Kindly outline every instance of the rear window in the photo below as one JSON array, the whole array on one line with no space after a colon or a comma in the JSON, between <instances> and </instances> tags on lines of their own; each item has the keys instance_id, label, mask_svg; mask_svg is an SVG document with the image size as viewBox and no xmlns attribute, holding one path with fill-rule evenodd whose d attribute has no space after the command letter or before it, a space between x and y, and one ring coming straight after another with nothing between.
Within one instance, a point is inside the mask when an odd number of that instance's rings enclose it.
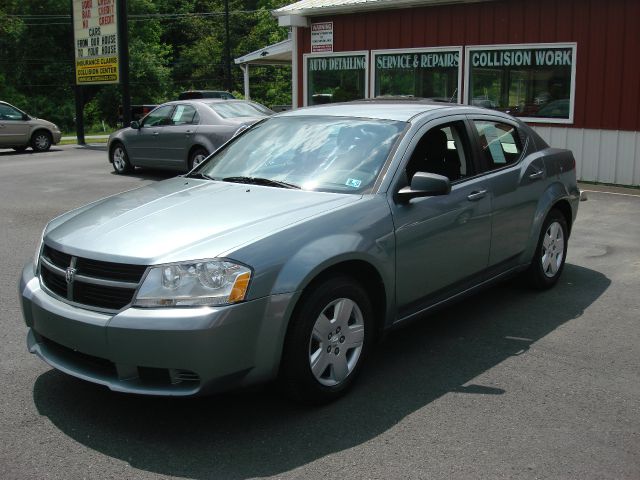
<instances>
[{"instance_id":1,"label":"rear window","mask_svg":"<svg viewBox=\"0 0 640 480\"><path fill-rule=\"evenodd\" d=\"M207 105L219 115L223 118L257 117L263 117L272 114L273 112L262 106L250 103L232 102L221 102L217 103L208 103Z\"/></svg>"},{"instance_id":2,"label":"rear window","mask_svg":"<svg viewBox=\"0 0 640 480\"><path fill-rule=\"evenodd\" d=\"M234 99L233 95L228 92L222 91L187 91L181 93L178 98L180 100L210 98L231 99Z\"/></svg>"}]
</instances>

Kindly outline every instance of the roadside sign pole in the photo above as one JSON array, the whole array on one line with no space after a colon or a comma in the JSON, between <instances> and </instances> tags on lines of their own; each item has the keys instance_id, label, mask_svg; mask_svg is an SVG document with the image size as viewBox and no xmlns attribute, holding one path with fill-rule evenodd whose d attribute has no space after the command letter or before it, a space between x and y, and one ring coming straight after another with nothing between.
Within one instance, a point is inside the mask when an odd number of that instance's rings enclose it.
<instances>
[{"instance_id":1,"label":"roadside sign pole","mask_svg":"<svg viewBox=\"0 0 640 480\"><path fill-rule=\"evenodd\" d=\"M84 103L82 87L81 85L74 85L75 95L75 117L76 129L77 141L78 145L85 145L85 135L84 128L83 111Z\"/></svg>"},{"instance_id":2,"label":"roadside sign pole","mask_svg":"<svg viewBox=\"0 0 640 480\"><path fill-rule=\"evenodd\" d=\"M82 87L76 83L75 52L75 38L73 26L74 11L73 2L72 0L69 1L72 21L71 36L71 44L73 45L72 54L72 61L74 66L73 71L74 78L73 85L75 100L75 121L77 141L79 145L85 145L85 137L83 115L83 96Z\"/></svg>"},{"instance_id":3,"label":"roadside sign pole","mask_svg":"<svg viewBox=\"0 0 640 480\"><path fill-rule=\"evenodd\" d=\"M131 122L131 100L129 80L129 56L128 33L128 25L127 0L118 0L118 6L117 10L118 18L118 28L119 50L120 81L122 86L123 127L127 127Z\"/></svg>"}]
</instances>

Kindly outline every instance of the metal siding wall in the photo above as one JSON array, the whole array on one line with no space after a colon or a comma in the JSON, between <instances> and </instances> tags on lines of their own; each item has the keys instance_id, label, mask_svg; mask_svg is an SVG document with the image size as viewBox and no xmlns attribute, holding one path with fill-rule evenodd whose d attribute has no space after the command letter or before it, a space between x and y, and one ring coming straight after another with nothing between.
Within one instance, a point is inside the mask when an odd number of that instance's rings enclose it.
<instances>
[{"instance_id":1,"label":"metal siding wall","mask_svg":"<svg viewBox=\"0 0 640 480\"><path fill-rule=\"evenodd\" d=\"M622 183L623 179L634 179L634 168L636 157L636 146L638 135L634 132L625 132L619 132L618 150L616 170L616 183ZM636 184L640 183L640 179L636 179L634 183Z\"/></svg>"},{"instance_id":2,"label":"metal siding wall","mask_svg":"<svg viewBox=\"0 0 640 480\"><path fill-rule=\"evenodd\" d=\"M572 151L576 160L576 173L579 180L628 185L640 186L640 132L630 132L607 130L578 129L567 127L556 127L534 126L538 134L552 147L565 148Z\"/></svg>"}]
</instances>

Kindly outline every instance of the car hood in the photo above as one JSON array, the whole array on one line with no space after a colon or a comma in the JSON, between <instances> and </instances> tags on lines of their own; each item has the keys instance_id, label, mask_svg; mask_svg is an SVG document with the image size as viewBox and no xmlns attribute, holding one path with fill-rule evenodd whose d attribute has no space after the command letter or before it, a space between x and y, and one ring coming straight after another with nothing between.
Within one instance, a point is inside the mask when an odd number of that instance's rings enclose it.
<instances>
[{"instance_id":1,"label":"car hood","mask_svg":"<svg viewBox=\"0 0 640 480\"><path fill-rule=\"evenodd\" d=\"M32 117L30 119L31 123L37 125L46 126L52 129L57 129L58 127L53 123L49 121L40 118Z\"/></svg>"},{"instance_id":2,"label":"car hood","mask_svg":"<svg viewBox=\"0 0 640 480\"><path fill-rule=\"evenodd\" d=\"M110 197L62 216L48 226L45 238L48 245L71 254L105 261L140 264L152 264L226 256L235 249L295 223L354 202L362 197L356 195L324 193L177 177L172 179Z\"/></svg>"}]
</instances>

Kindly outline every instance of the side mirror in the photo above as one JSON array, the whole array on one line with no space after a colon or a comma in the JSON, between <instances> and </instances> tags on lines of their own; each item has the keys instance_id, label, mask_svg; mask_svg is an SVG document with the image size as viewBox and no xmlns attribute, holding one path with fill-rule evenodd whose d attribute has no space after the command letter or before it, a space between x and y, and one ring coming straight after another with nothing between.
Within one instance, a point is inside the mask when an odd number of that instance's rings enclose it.
<instances>
[{"instance_id":1,"label":"side mirror","mask_svg":"<svg viewBox=\"0 0 640 480\"><path fill-rule=\"evenodd\" d=\"M133 129L140 129L140 125L138 121L133 121L130 123L130 127Z\"/></svg>"},{"instance_id":2,"label":"side mirror","mask_svg":"<svg viewBox=\"0 0 640 480\"><path fill-rule=\"evenodd\" d=\"M22 115L22 119L23 121L27 121L30 120L30 116L28 114L24 113Z\"/></svg>"},{"instance_id":3,"label":"side mirror","mask_svg":"<svg viewBox=\"0 0 640 480\"><path fill-rule=\"evenodd\" d=\"M451 189L450 181L448 177L436 174L423 172L416 172L411 180L411 186L402 188L397 194L397 197L401 203L407 203L413 198L432 196L446 195L450 193Z\"/></svg>"}]
</instances>

